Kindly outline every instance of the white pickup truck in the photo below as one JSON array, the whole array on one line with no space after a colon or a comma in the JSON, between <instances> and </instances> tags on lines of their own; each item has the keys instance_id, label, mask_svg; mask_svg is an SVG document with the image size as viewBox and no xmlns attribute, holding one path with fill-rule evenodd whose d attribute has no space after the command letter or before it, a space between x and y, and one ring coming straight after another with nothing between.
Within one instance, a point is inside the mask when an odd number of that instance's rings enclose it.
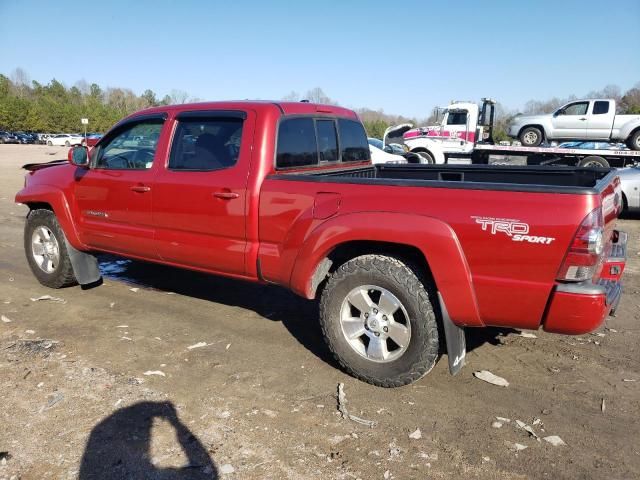
<instances>
[{"instance_id":1,"label":"white pickup truck","mask_svg":"<svg viewBox=\"0 0 640 480\"><path fill-rule=\"evenodd\" d=\"M481 107L475 103L454 101L445 109L440 109L444 114L441 121L435 125L415 128L409 123L388 128L385 137L396 139L399 135L410 153L417 154L421 163L466 163L481 164L520 161L525 157L527 165L562 165L584 167L611 167L620 168L640 162L640 148L636 151L625 149L600 149L583 146L569 147L554 147L496 145L493 138L495 105L495 100L483 97ZM542 128L539 123L535 123L537 130L540 134Z\"/></svg>"},{"instance_id":2,"label":"white pickup truck","mask_svg":"<svg viewBox=\"0 0 640 480\"><path fill-rule=\"evenodd\" d=\"M536 147L544 141L586 140L595 140L617 142L625 142L631 150L640 150L640 115L616 115L616 104L614 100L608 99L588 99L584 100L573 101L559 108L552 114L516 117L508 132L511 137L519 139L523 146Z\"/></svg>"}]
</instances>

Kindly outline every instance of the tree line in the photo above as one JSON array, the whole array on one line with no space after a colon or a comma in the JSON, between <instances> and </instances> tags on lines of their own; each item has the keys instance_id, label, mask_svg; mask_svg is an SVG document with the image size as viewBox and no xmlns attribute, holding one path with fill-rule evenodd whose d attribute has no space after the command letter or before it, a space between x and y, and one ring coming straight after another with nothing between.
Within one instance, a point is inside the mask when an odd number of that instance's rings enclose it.
<instances>
[{"instance_id":1,"label":"tree line","mask_svg":"<svg viewBox=\"0 0 640 480\"><path fill-rule=\"evenodd\" d=\"M30 79L24 70L17 68L9 76L0 74L0 129L53 133L82 131L80 118L89 118L88 130L92 132L104 132L122 118L138 110L149 107L199 101L181 90L174 90L161 98L149 88L139 95L126 88L102 87L95 83L90 84L82 79L69 88L54 78L46 85ZM374 110L367 108L356 108L369 136L382 138L386 127L403 123L411 123L416 126L433 124L437 120L434 112L422 119L386 113L382 110ZM640 114L640 81L634 87L624 92L618 86L610 85L598 91L593 91L580 98L614 98L618 103L618 113ZM497 103L494 136L495 141L508 140L506 133L512 120L519 112ZM524 105L523 114L552 112L561 105L579 97L571 96L566 98L553 98L545 101L531 100ZM315 103L339 105L339 103L325 94L321 88L317 87L302 94L292 91L281 99L285 101L308 100Z\"/></svg>"},{"instance_id":2,"label":"tree line","mask_svg":"<svg viewBox=\"0 0 640 480\"><path fill-rule=\"evenodd\" d=\"M198 101L181 90L173 90L162 98L158 98L155 92L148 89L140 95L136 95L132 90L124 88L103 88L95 83L89 84L83 80L76 82L71 88L53 78L47 85L34 80L30 81L23 69L16 69L9 77L0 73L0 129L15 131L27 131L53 133L62 133L78 132L83 129L81 118L89 118L88 132L104 132L122 118L140 109L155 106Z\"/></svg>"}]
</instances>

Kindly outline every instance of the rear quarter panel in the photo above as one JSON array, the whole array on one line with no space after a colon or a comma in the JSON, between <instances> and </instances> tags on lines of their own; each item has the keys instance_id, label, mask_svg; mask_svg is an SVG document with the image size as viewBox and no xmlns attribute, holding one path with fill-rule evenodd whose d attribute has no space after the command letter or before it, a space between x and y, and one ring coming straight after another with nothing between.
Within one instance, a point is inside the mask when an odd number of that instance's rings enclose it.
<instances>
[{"instance_id":1,"label":"rear quarter panel","mask_svg":"<svg viewBox=\"0 0 640 480\"><path fill-rule=\"evenodd\" d=\"M408 223L424 218L430 218L450 226L465 256L482 323L489 325L538 328L558 271L569 244L582 220L599 202L598 196L590 195L480 190L457 188L438 188L310 182L267 178L263 185L260 201L260 256L262 272L265 279L286 285L290 284L291 276L298 254L316 231L321 231L324 222L331 222L333 227L322 234L337 236L351 228L349 216L363 212L398 213ZM553 238L548 244L514 240L514 236L482 226L480 219L521 223L528 225L528 235ZM381 221L371 220L371 228L380 232L379 239L402 244L415 244L415 238L407 238L407 230L384 224L385 215L380 215ZM316 196L329 193L338 195L339 210L329 219L314 218L313 211ZM433 231L433 241L420 234L420 248L430 264L434 254L431 244L437 240ZM456 298L445 298L448 307ZM432 271L437 280L440 272ZM296 290L299 286L289 285Z\"/></svg>"}]
</instances>

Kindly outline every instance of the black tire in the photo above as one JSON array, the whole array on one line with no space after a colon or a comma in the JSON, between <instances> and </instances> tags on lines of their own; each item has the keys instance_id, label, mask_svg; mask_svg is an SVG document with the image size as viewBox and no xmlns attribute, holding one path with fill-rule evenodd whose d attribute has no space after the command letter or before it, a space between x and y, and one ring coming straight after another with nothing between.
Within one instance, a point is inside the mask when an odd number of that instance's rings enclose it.
<instances>
[{"instance_id":1,"label":"black tire","mask_svg":"<svg viewBox=\"0 0 640 480\"><path fill-rule=\"evenodd\" d=\"M26 221L24 233L24 245L26 257L30 267L34 275L42 285L52 288L61 288L76 285L77 283L66 247L65 238L54 213L52 211L44 209L37 209L30 212ZM52 272L48 273L39 266L36 260L32 244L32 240L34 233L40 227L45 227L54 236L57 243L59 254L59 260Z\"/></svg>"},{"instance_id":2,"label":"black tire","mask_svg":"<svg viewBox=\"0 0 640 480\"><path fill-rule=\"evenodd\" d=\"M70 147L71 146L69 141L67 141L69 140L65 141L65 145L66 147Z\"/></svg>"},{"instance_id":3,"label":"black tire","mask_svg":"<svg viewBox=\"0 0 640 480\"><path fill-rule=\"evenodd\" d=\"M342 265L332 274L323 290L320 303L320 322L322 331L329 348L340 365L351 375L365 382L382 387L397 387L413 383L428 374L436 363L439 355L439 343L438 326L428 290L428 282L421 279L420 270L394 257L379 255L363 255L350 260ZM359 287L373 285L381 287L394 295L407 313L406 322L410 323L410 337L404 353L392 360L381 363L367 358L353 348L343 333L340 316L348 295Z\"/></svg>"},{"instance_id":4,"label":"black tire","mask_svg":"<svg viewBox=\"0 0 640 480\"><path fill-rule=\"evenodd\" d=\"M411 152L408 152L403 155L407 162L411 164L419 164L421 163L421 159L422 157L415 153Z\"/></svg>"},{"instance_id":5,"label":"black tire","mask_svg":"<svg viewBox=\"0 0 640 480\"><path fill-rule=\"evenodd\" d=\"M609 168L610 166L607 160L602 157L598 156L589 156L580 160L577 165L579 167L596 167Z\"/></svg>"},{"instance_id":6,"label":"black tire","mask_svg":"<svg viewBox=\"0 0 640 480\"><path fill-rule=\"evenodd\" d=\"M627 145L631 150L640 151L640 130L637 130L630 136L627 142Z\"/></svg>"},{"instance_id":7,"label":"black tire","mask_svg":"<svg viewBox=\"0 0 640 480\"><path fill-rule=\"evenodd\" d=\"M49 140L45 143L49 146L52 146L52 142Z\"/></svg>"},{"instance_id":8,"label":"black tire","mask_svg":"<svg viewBox=\"0 0 640 480\"><path fill-rule=\"evenodd\" d=\"M526 127L520 132L519 136L519 140L523 146L530 147L537 147L543 142L544 138L542 131L536 127Z\"/></svg>"},{"instance_id":9,"label":"black tire","mask_svg":"<svg viewBox=\"0 0 640 480\"><path fill-rule=\"evenodd\" d=\"M436 163L431 153L426 151L415 151L411 153L414 153L418 155L419 155L422 160L420 163L425 164L432 164Z\"/></svg>"}]
</instances>

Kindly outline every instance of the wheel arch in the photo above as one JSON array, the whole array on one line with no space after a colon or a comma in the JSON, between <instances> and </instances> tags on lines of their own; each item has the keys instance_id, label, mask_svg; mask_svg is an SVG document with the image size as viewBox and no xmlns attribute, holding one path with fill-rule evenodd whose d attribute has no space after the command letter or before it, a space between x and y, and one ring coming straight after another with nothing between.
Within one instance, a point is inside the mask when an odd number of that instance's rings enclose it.
<instances>
[{"instance_id":1,"label":"wheel arch","mask_svg":"<svg viewBox=\"0 0 640 480\"><path fill-rule=\"evenodd\" d=\"M520 137L523 131L527 128L538 128L541 132L543 137L542 140L543 141L547 139L547 133L543 125L539 124L526 124L519 129L517 138L520 139Z\"/></svg>"},{"instance_id":2,"label":"wheel arch","mask_svg":"<svg viewBox=\"0 0 640 480\"><path fill-rule=\"evenodd\" d=\"M410 150L410 154L411 153L419 154L420 152L427 153L432 157L435 164L441 164L445 163L444 155L443 152L437 149L432 146L428 147L424 146L420 146L414 148Z\"/></svg>"},{"instance_id":3,"label":"wheel arch","mask_svg":"<svg viewBox=\"0 0 640 480\"><path fill-rule=\"evenodd\" d=\"M79 250L86 250L87 248L81 241L74 223L69 205L65 196L62 191L48 185L34 185L28 187L28 192L22 191L16 195L16 202L24 204L29 208L30 212L37 209L42 209L51 210L55 215L69 243L75 248Z\"/></svg>"},{"instance_id":4,"label":"wheel arch","mask_svg":"<svg viewBox=\"0 0 640 480\"><path fill-rule=\"evenodd\" d=\"M640 132L640 120L631 125L628 134L623 136L625 142L630 143L631 139L636 133Z\"/></svg>"},{"instance_id":5,"label":"wheel arch","mask_svg":"<svg viewBox=\"0 0 640 480\"><path fill-rule=\"evenodd\" d=\"M333 269L352 258L371 253L386 254L408 260L421 267L428 280L432 280L448 307L450 315L454 322L461 325L482 326L469 267L455 232L446 223L431 217L389 212L365 212L335 217L316 228L307 238L299 251L291 273L290 288L299 295L311 299L316 298L321 286Z\"/></svg>"}]
</instances>

